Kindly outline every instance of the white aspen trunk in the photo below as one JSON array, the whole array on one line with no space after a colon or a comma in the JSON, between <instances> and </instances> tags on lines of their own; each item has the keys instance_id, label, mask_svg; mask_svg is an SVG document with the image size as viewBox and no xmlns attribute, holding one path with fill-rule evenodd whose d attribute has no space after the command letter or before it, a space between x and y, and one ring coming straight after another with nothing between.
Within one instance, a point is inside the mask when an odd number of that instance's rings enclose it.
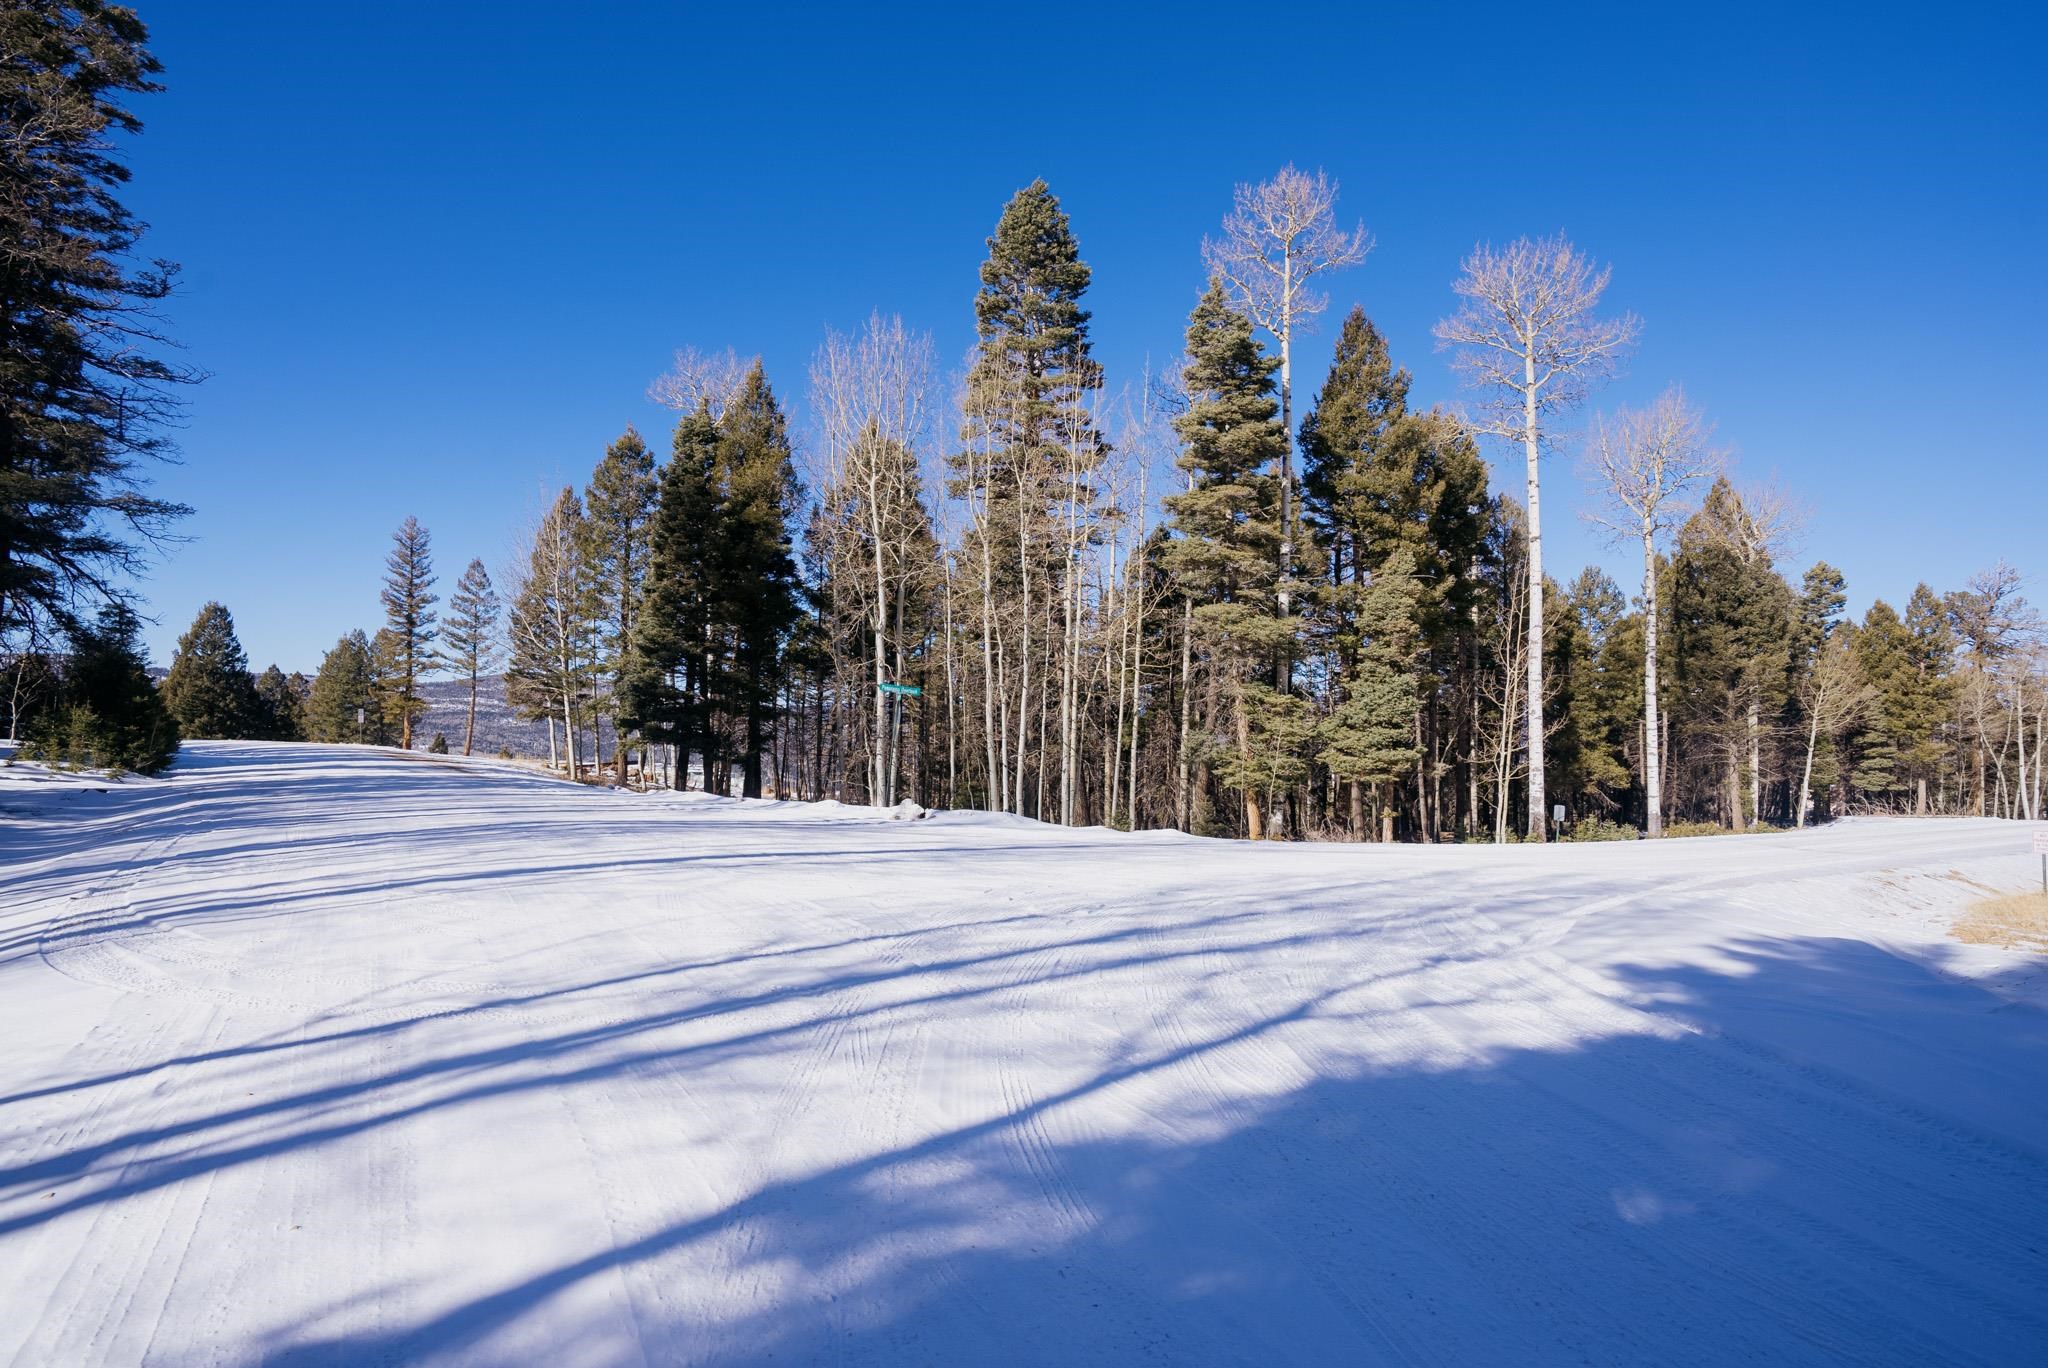
<instances>
[{"instance_id":1,"label":"white aspen trunk","mask_svg":"<svg viewBox=\"0 0 2048 1368\"><path fill-rule=\"evenodd\" d=\"M1128 610L1119 610L1116 597L1116 554L1120 546L1120 536L1112 543L1108 576L1101 594L1102 615L1105 626L1112 617L1117 624L1113 687L1116 703L1113 743L1106 735L1104 774L1105 824L1115 826L1121 795L1122 759L1126 718L1125 676L1129 665L1129 633ZM1107 633L1105 629L1105 650L1107 650Z\"/></svg>"},{"instance_id":2,"label":"white aspen trunk","mask_svg":"<svg viewBox=\"0 0 2048 1368\"><path fill-rule=\"evenodd\" d=\"M1189 754L1190 727L1191 723L1192 601L1184 603L1183 645L1181 662L1182 680L1178 761L1179 775L1178 810L1178 828L1185 833L1191 827L1191 768Z\"/></svg>"},{"instance_id":3,"label":"white aspen trunk","mask_svg":"<svg viewBox=\"0 0 2048 1368\"><path fill-rule=\"evenodd\" d=\"M995 661L991 548L986 516L987 504L984 496L980 543L982 570L982 623L981 638L983 661L985 744L987 755L987 792L984 798L989 812L1002 812L1004 803L1002 770L998 768L998 750L999 736L996 711L998 684Z\"/></svg>"},{"instance_id":4,"label":"white aspen trunk","mask_svg":"<svg viewBox=\"0 0 2048 1368\"><path fill-rule=\"evenodd\" d=\"M1025 502L1025 482L1020 468L1019 477L1019 511L1018 540L1022 618L1019 667L1019 689L1013 797L1011 811L1024 816L1024 779L1028 749L1032 658L1032 609L1029 558L1029 524Z\"/></svg>"},{"instance_id":5,"label":"white aspen trunk","mask_svg":"<svg viewBox=\"0 0 2048 1368\"><path fill-rule=\"evenodd\" d=\"M1750 780L1750 818L1752 826L1761 826L1760 710L1758 702L1753 698L1747 707L1748 753Z\"/></svg>"},{"instance_id":6,"label":"white aspen trunk","mask_svg":"<svg viewBox=\"0 0 2048 1368\"><path fill-rule=\"evenodd\" d=\"M1817 741L1821 698L1817 695L1814 701L1795 821L1795 827L1801 829L1806 825L1811 804L1811 780Z\"/></svg>"},{"instance_id":7,"label":"white aspen trunk","mask_svg":"<svg viewBox=\"0 0 2048 1368\"><path fill-rule=\"evenodd\" d=\"M1524 411L1523 438L1527 468L1528 638L1526 645L1528 790L1527 818L1529 839L1540 843L1547 840L1543 702L1544 585L1542 565L1539 447L1536 405L1537 387L1533 351L1524 349Z\"/></svg>"},{"instance_id":8,"label":"white aspen trunk","mask_svg":"<svg viewBox=\"0 0 2048 1368\"><path fill-rule=\"evenodd\" d=\"M549 766L552 771L559 767L559 757L556 740L556 736L552 714L545 717L549 746Z\"/></svg>"},{"instance_id":9,"label":"white aspen trunk","mask_svg":"<svg viewBox=\"0 0 2048 1368\"><path fill-rule=\"evenodd\" d=\"M1644 760L1647 830L1649 837L1660 837L1663 831L1658 659L1659 643L1659 619L1653 527L1646 521L1643 534L1644 564L1645 654L1644 673L1645 689Z\"/></svg>"},{"instance_id":10,"label":"white aspen trunk","mask_svg":"<svg viewBox=\"0 0 2048 1368\"><path fill-rule=\"evenodd\" d=\"M1283 253L1280 301L1275 330L1280 350L1280 408L1285 440L1282 452L1280 491L1280 573L1283 583L1278 599L1280 616L1287 617L1291 611L1291 594L1284 584L1291 576L1294 547L1294 515L1295 493L1294 428L1291 417L1291 341L1294 289L1294 263L1292 245L1290 241ZM1283 680L1277 686L1285 689Z\"/></svg>"},{"instance_id":11,"label":"white aspen trunk","mask_svg":"<svg viewBox=\"0 0 2048 1368\"><path fill-rule=\"evenodd\" d=\"M1143 654L1145 562L1145 532L1142 509L1145 496L1145 480L1141 469L1140 505L1141 509L1138 548L1138 569L1131 601L1134 620L1132 658L1130 677L1130 706L1132 722L1129 759L1128 801L1130 816L1129 829L1138 830L1138 775L1140 732L1140 716L1139 709Z\"/></svg>"},{"instance_id":12,"label":"white aspen trunk","mask_svg":"<svg viewBox=\"0 0 2048 1368\"><path fill-rule=\"evenodd\" d=\"M956 709L957 692L955 648L954 597L955 576L953 559L949 556L942 559L942 570L945 576L944 591L944 618L945 640L944 664L947 692L947 740L948 766L946 807L957 807L958 745L959 726Z\"/></svg>"},{"instance_id":13,"label":"white aspen trunk","mask_svg":"<svg viewBox=\"0 0 2048 1368\"><path fill-rule=\"evenodd\" d=\"M870 786L872 801L882 806L891 806L895 800L883 754L883 742L889 697L881 687L887 676L885 635L890 597L882 521L877 505L875 482L871 474L868 484L868 514L874 576L874 613L872 621L874 679L873 738L871 745ZM874 453L870 453L870 467L878 464Z\"/></svg>"}]
</instances>

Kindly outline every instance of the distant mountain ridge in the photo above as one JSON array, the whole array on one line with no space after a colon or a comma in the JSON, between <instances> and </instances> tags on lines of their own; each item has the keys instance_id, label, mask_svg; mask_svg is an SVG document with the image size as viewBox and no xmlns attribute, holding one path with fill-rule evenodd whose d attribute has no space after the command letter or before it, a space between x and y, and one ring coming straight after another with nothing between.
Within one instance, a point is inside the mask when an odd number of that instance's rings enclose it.
<instances>
[{"instance_id":1,"label":"distant mountain ridge","mask_svg":"<svg viewBox=\"0 0 2048 1368\"><path fill-rule=\"evenodd\" d=\"M504 749L520 757L546 757L549 752L548 732L544 721L520 718L506 701L504 676L497 674L479 677L474 753L494 756ZM423 680L418 688L429 709L415 725L416 746L424 747L438 731L445 736L452 751L461 752L468 707L468 680L439 677Z\"/></svg>"}]
</instances>

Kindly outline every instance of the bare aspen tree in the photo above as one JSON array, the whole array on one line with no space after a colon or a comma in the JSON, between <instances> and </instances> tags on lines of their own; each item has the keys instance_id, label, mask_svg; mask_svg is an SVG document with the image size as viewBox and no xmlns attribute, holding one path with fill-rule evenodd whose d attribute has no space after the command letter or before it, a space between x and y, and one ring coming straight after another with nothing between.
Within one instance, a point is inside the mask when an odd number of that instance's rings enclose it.
<instances>
[{"instance_id":1,"label":"bare aspen tree","mask_svg":"<svg viewBox=\"0 0 2048 1368\"><path fill-rule=\"evenodd\" d=\"M1363 262L1374 241L1361 223L1346 231L1337 224L1334 207L1339 185L1319 170L1312 177L1289 163L1267 182L1238 184L1221 239L1204 239L1203 254L1208 270L1220 277L1245 313L1276 340L1280 357L1280 417L1288 438L1281 459L1280 500L1281 537L1279 606L1282 617L1289 613L1298 514L1291 385L1293 340L1327 305L1327 297L1309 284L1315 276Z\"/></svg>"},{"instance_id":2,"label":"bare aspen tree","mask_svg":"<svg viewBox=\"0 0 2048 1368\"><path fill-rule=\"evenodd\" d=\"M1833 633L1822 646L1812 668L1800 683L1800 701L1809 721L1803 769L1796 806L1795 827L1806 826L1812 806L1812 778L1818 741L1821 736L1835 736L1864 713L1873 700L1874 692L1864 680L1845 635Z\"/></svg>"},{"instance_id":3,"label":"bare aspen tree","mask_svg":"<svg viewBox=\"0 0 2048 1368\"><path fill-rule=\"evenodd\" d=\"M1659 717L1657 555L1657 538L1674 524L1687 490L1720 471L1723 457L1707 445L1712 431L1699 413L1687 405L1681 389L1668 390L1647 410L1620 409L1612 418L1599 420L1585 461L1606 503L1587 517L1622 537L1639 539L1643 555L1644 669L1644 768L1648 835L1662 835L1662 774Z\"/></svg>"},{"instance_id":4,"label":"bare aspen tree","mask_svg":"<svg viewBox=\"0 0 2048 1368\"><path fill-rule=\"evenodd\" d=\"M918 454L928 433L932 353L928 336L907 330L899 316L885 319L877 312L857 339L830 331L812 364L812 395L823 433L822 468L814 472L814 485L847 506L867 569L859 581L872 649L873 732L870 750L870 792L874 801L885 806L896 802L896 758L900 745L900 705L883 687L901 670L903 605L912 578L927 570L910 547L923 522ZM897 634L895 667L890 664L891 633Z\"/></svg>"},{"instance_id":5,"label":"bare aspen tree","mask_svg":"<svg viewBox=\"0 0 2048 1368\"><path fill-rule=\"evenodd\" d=\"M682 413L692 413L704 408L716 422L739 389L746 376L750 362L743 359L730 347L715 353L704 353L693 347L684 347L675 353L671 367L650 384L646 394L652 401Z\"/></svg>"},{"instance_id":6,"label":"bare aspen tree","mask_svg":"<svg viewBox=\"0 0 2048 1368\"><path fill-rule=\"evenodd\" d=\"M1488 394L1475 430L1522 443L1526 465L1527 633L1525 704L1528 744L1528 837L1536 841L1547 840L1543 704L1543 570L1541 540L1540 457L1551 436L1546 420L1582 400L1594 384L1610 375L1641 328L1633 314L1602 320L1593 314L1608 283L1611 268L1597 267L1560 235L1537 240L1522 238L1501 249L1482 244L1464 262L1454 289L1464 302L1457 313L1435 325L1439 346L1456 348L1456 364L1467 384Z\"/></svg>"}]
</instances>

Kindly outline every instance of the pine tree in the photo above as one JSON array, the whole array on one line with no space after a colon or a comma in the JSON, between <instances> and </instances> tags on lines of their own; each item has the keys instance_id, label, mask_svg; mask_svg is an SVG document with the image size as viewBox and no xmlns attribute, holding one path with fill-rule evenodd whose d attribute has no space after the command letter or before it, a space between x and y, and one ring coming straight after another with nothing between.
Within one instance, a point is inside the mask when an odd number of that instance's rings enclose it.
<instances>
[{"instance_id":1,"label":"pine tree","mask_svg":"<svg viewBox=\"0 0 2048 1368\"><path fill-rule=\"evenodd\" d=\"M501 603L482 560L473 558L465 569L449 599L447 619L443 625L439 660L445 669L468 681L468 699L462 755L472 754L479 683L479 678L494 669L497 663L497 626L501 611Z\"/></svg>"},{"instance_id":2,"label":"pine tree","mask_svg":"<svg viewBox=\"0 0 2048 1368\"><path fill-rule=\"evenodd\" d=\"M399 631L385 626L370 637L371 702L366 739L370 744L391 745L404 734L411 720L423 707L422 701L409 693L407 685L408 653L406 640Z\"/></svg>"},{"instance_id":3,"label":"pine tree","mask_svg":"<svg viewBox=\"0 0 2048 1368\"><path fill-rule=\"evenodd\" d=\"M385 713L398 725L400 747L411 750L414 720L428 709L417 688L422 677L432 671L435 660L430 648L435 636L434 580L429 533L409 515L393 535L394 548L388 557L381 600L386 614L386 630L392 633L391 680Z\"/></svg>"},{"instance_id":4,"label":"pine tree","mask_svg":"<svg viewBox=\"0 0 2048 1368\"><path fill-rule=\"evenodd\" d=\"M287 676L273 663L258 677L255 687L259 721L258 735L265 740L295 742L305 740L306 680L299 674Z\"/></svg>"},{"instance_id":5,"label":"pine tree","mask_svg":"<svg viewBox=\"0 0 2048 1368\"><path fill-rule=\"evenodd\" d=\"M654 742L674 745L679 755L671 783L680 790L686 786L692 751L701 747L706 761L702 773L708 787L712 771L705 680L709 664L712 573L709 543L720 515L717 476L719 437L716 423L706 407L680 420L673 435L671 460L661 469L656 506L648 530L649 563L626 674L619 689L619 724Z\"/></svg>"},{"instance_id":6,"label":"pine tree","mask_svg":"<svg viewBox=\"0 0 2048 1368\"><path fill-rule=\"evenodd\" d=\"M1793 623L1791 592L1764 554L1731 531L1751 526L1751 516L1728 480L1717 478L1701 508L1679 530L1671 603L1676 672L1684 724L1697 745L1694 758L1719 770L1720 814L1738 830L1761 809L1759 754L1764 741L1760 719L1777 715L1785 705L1789 684ZM1703 782L1702 792L1717 787Z\"/></svg>"},{"instance_id":7,"label":"pine tree","mask_svg":"<svg viewBox=\"0 0 2048 1368\"><path fill-rule=\"evenodd\" d=\"M71 650L56 699L38 718L31 731L27 753L62 764L154 774L174 757L179 741L178 727L149 676L139 644L140 619L124 604L118 601L103 606L92 625L75 624L69 632Z\"/></svg>"},{"instance_id":8,"label":"pine tree","mask_svg":"<svg viewBox=\"0 0 2048 1368\"><path fill-rule=\"evenodd\" d=\"M1407 369L1393 367L1384 337L1361 309L1355 306L1342 323L1329 375L1301 429L1303 517L1325 554L1331 585L1362 585L1377 562L1365 563L1367 548L1384 529L1386 482L1367 474L1381 465L1386 434L1405 417L1411 378Z\"/></svg>"},{"instance_id":9,"label":"pine tree","mask_svg":"<svg viewBox=\"0 0 2048 1368\"><path fill-rule=\"evenodd\" d=\"M1107 450L1095 426L1088 400L1104 383L1089 340L1090 315L1080 304L1092 278L1065 213L1042 179L1013 195L989 240L975 303L977 342L963 398L963 450L952 457L956 493L965 498L974 519L964 556L978 570L976 592L990 810L1036 811L1031 795L1043 789L1049 761L1035 752L1034 731L1042 736L1055 680L1070 681L1075 569L1071 532L1094 524L1099 471Z\"/></svg>"},{"instance_id":10,"label":"pine tree","mask_svg":"<svg viewBox=\"0 0 2048 1368\"><path fill-rule=\"evenodd\" d=\"M308 694L304 725L309 740L328 743L375 742L382 728L381 708L373 696L375 683L370 643L360 628L342 637L325 655Z\"/></svg>"},{"instance_id":11,"label":"pine tree","mask_svg":"<svg viewBox=\"0 0 2048 1368\"><path fill-rule=\"evenodd\" d=\"M1924 583L1919 583L1910 596L1902 624L1911 640L1912 688L1906 711L1906 730L1898 737L1903 778L1913 786L1915 813L1923 815L1929 810L1929 785L1938 777L1944 754L1939 735L1956 697L1956 644L1947 604Z\"/></svg>"},{"instance_id":12,"label":"pine tree","mask_svg":"<svg viewBox=\"0 0 2048 1368\"><path fill-rule=\"evenodd\" d=\"M199 377L152 354L165 346L153 306L169 294L177 267L162 261L134 266L143 226L117 197L130 175L115 151L117 136L141 129L123 98L158 90L159 64L146 48L147 30L129 9L90 0L12 0L0 9L0 248L0 319L5 319L6 345L0 348L0 637L38 622L69 625L79 604L108 596L143 564L143 551L185 508L143 494L138 464L168 451L165 428L178 409L170 387ZM105 618L81 639L116 624Z\"/></svg>"},{"instance_id":13,"label":"pine tree","mask_svg":"<svg viewBox=\"0 0 2048 1368\"><path fill-rule=\"evenodd\" d=\"M1614 813L1633 780L1624 753L1633 728L1631 704L1640 699L1641 683L1618 665L1627 640L1621 633L1628 602L1617 584L1603 572L1588 566L1558 597L1559 612L1549 617L1555 650L1547 673L1559 692L1554 713L1563 723L1553 741L1558 790L1575 813ZM1625 657L1631 665L1640 666L1640 640Z\"/></svg>"},{"instance_id":14,"label":"pine tree","mask_svg":"<svg viewBox=\"0 0 2048 1368\"><path fill-rule=\"evenodd\" d=\"M1361 642L1356 662L1343 681L1345 696L1321 729L1323 747L1319 758L1338 780L1381 790L1381 840L1393 840L1395 808L1385 792L1416 763L1419 753L1413 727L1417 706L1416 672L1419 650L1418 605L1420 597L1414 556L1404 548L1395 550L1373 575L1360 601L1358 620Z\"/></svg>"},{"instance_id":15,"label":"pine tree","mask_svg":"<svg viewBox=\"0 0 2048 1368\"><path fill-rule=\"evenodd\" d=\"M761 797L763 761L772 724L782 645L799 617L798 580L789 527L801 494L784 416L757 360L719 422L716 475L720 499L712 549L714 624L728 644L726 667L716 689L719 704L736 725L744 797Z\"/></svg>"},{"instance_id":16,"label":"pine tree","mask_svg":"<svg viewBox=\"0 0 2048 1368\"><path fill-rule=\"evenodd\" d=\"M260 732L260 707L229 610L216 601L205 604L181 639L162 688L166 705L178 723L181 735L193 739L233 739L250 737Z\"/></svg>"},{"instance_id":17,"label":"pine tree","mask_svg":"<svg viewBox=\"0 0 2048 1368\"><path fill-rule=\"evenodd\" d=\"M585 517L581 527L584 560L591 578L598 620L594 668L604 681L614 720L616 777L620 786L626 782L626 727L618 716L617 696L630 666L630 649L649 559L648 535L657 494L653 457L636 431L629 426L600 462L585 493Z\"/></svg>"},{"instance_id":18,"label":"pine tree","mask_svg":"<svg viewBox=\"0 0 2048 1368\"><path fill-rule=\"evenodd\" d=\"M1185 446L1179 463L1190 477L1191 489L1163 499L1177 537L1162 550L1163 565L1193 602L1193 622L1227 702L1226 739L1219 750L1218 776L1241 795L1246 831L1254 841L1265 836L1265 794L1301 778L1308 727L1302 702L1271 686L1272 661L1292 645L1294 624L1280 614L1278 556L1280 534L1276 464L1285 443L1273 390L1274 361L1262 352L1248 319L1228 306L1220 283L1212 279L1189 320L1184 381L1191 402L1174 424Z\"/></svg>"}]
</instances>

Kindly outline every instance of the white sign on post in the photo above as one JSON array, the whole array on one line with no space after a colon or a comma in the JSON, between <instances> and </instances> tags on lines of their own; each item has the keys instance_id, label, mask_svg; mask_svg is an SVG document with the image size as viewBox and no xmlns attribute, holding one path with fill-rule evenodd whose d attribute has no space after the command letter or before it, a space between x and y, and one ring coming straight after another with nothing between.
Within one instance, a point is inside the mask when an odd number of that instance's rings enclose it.
<instances>
[{"instance_id":1,"label":"white sign on post","mask_svg":"<svg viewBox=\"0 0 2048 1368\"><path fill-rule=\"evenodd\" d=\"M2048 830L2034 832L2032 837L2033 847L2033 853L2048 856Z\"/></svg>"}]
</instances>

